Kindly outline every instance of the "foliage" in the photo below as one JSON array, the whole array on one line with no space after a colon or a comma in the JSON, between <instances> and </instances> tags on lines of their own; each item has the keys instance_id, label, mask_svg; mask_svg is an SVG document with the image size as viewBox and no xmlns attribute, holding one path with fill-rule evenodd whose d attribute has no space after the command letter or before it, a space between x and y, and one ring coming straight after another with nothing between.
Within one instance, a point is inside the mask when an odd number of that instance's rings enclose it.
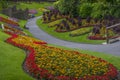
<instances>
[{"instance_id":1,"label":"foliage","mask_svg":"<svg viewBox=\"0 0 120 80\"><path fill-rule=\"evenodd\" d=\"M64 14L70 14L76 16L77 14L77 7L79 4L79 0L60 0L55 3L55 7L59 10Z\"/></svg>"},{"instance_id":2,"label":"foliage","mask_svg":"<svg viewBox=\"0 0 120 80\"><path fill-rule=\"evenodd\" d=\"M91 28L89 27L87 28L81 28L77 30L75 30L71 32L70 31L70 36L78 36L86 34L90 32L91 30Z\"/></svg>"},{"instance_id":3,"label":"foliage","mask_svg":"<svg viewBox=\"0 0 120 80\"><path fill-rule=\"evenodd\" d=\"M120 8L119 10L120 6L120 1L118 0L58 0L55 4L56 8L60 10L62 13L66 13L71 15L74 16L78 15L82 17L87 17L91 15L92 18L103 18L108 15L110 15L117 18L120 18L120 10L119 12Z\"/></svg>"},{"instance_id":4,"label":"foliage","mask_svg":"<svg viewBox=\"0 0 120 80\"><path fill-rule=\"evenodd\" d=\"M116 18L120 18L120 5L118 6L117 6L114 8L112 8L111 14L115 16Z\"/></svg>"},{"instance_id":5,"label":"foliage","mask_svg":"<svg viewBox=\"0 0 120 80\"><path fill-rule=\"evenodd\" d=\"M5 0L0 0L0 8L7 8L8 6L8 2Z\"/></svg>"},{"instance_id":6,"label":"foliage","mask_svg":"<svg viewBox=\"0 0 120 80\"><path fill-rule=\"evenodd\" d=\"M50 23L48 22L54 21L60 19L64 17L58 10L54 9L53 10L47 11L43 13L43 18L42 16L43 20L44 23Z\"/></svg>"},{"instance_id":7,"label":"foliage","mask_svg":"<svg viewBox=\"0 0 120 80\"><path fill-rule=\"evenodd\" d=\"M48 23L49 27L54 27L62 21L64 19L59 19L61 20L58 20Z\"/></svg>"},{"instance_id":8,"label":"foliage","mask_svg":"<svg viewBox=\"0 0 120 80\"><path fill-rule=\"evenodd\" d=\"M102 18L106 15L109 15L108 9L109 10L107 5L106 5L102 3L94 3L92 4L93 8L91 15L91 17L96 18Z\"/></svg>"},{"instance_id":9,"label":"foliage","mask_svg":"<svg viewBox=\"0 0 120 80\"><path fill-rule=\"evenodd\" d=\"M79 16L83 16L81 17L85 18L91 15L92 9L92 4L90 3L83 3L85 4L81 4L79 7Z\"/></svg>"}]
</instances>

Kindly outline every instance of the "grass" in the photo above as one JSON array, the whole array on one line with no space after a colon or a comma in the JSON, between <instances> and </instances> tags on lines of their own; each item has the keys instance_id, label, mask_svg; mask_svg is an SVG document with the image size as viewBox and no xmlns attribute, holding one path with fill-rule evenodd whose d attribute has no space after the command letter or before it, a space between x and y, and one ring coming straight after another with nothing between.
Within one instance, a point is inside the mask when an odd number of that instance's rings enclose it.
<instances>
[{"instance_id":1,"label":"grass","mask_svg":"<svg viewBox=\"0 0 120 80\"><path fill-rule=\"evenodd\" d=\"M37 24L42 30L55 37L61 39L74 42L82 43L95 44L101 44L106 41L102 40L91 40L87 39L88 34L82 35L83 36L71 37L69 36L70 32L60 33L54 31L55 29L55 27L50 28L49 29L48 24L46 24L42 23L42 20L40 19L38 19L36 23L37 23Z\"/></svg>"},{"instance_id":2,"label":"grass","mask_svg":"<svg viewBox=\"0 0 120 80\"><path fill-rule=\"evenodd\" d=\"M87 50L78 49L74 48L70 48L62 46L55 45L51 44L48 45L51 46L52 46L60 48L67 50L72 50L77 51L83 54L88 54L89 55L98 57L103 59L111 63L119 70L120 70L120 61L119 63L120 59L120 56L116 56L111 54L109 54L98 52Z\"/></svg>"},{"instance_id":3,"label":"grass","mask_svg":"<svg viewBox=\"0 0 120 80\"><path fill-rule=\"evenodd\" d=\"M9 17L5 15L0 13L0 17L1 16L5 18L7 18Z\"/></svg>"},{"instance_id":4,"label":"grass","mask_svg":"<svg viewBox=\"0 0 120 80\"><path fill-rule=\"evenodd\" d=\"M36 9L38 12L39 13L34 16L38 16L42 15L43 11L40 10L40 8L44 8L48 6L52 6L54 4L51 2L39 2L41 3L34 2L30 3L20 2L19 3L17 6L17 8L27 9L26 8L32 9Z\"/></svg>"},{"instance_id":5,"label":"grass","mask_svg":"<svg viewBox=\"0 0 120 80\"><path fill-rule=\"evenodd\" d=\"M0 79L3 80L33 80L33 78L32 78L24 72L22 68L22 64L25 58L25 54L26 55L24 51L11 45L4 42L4 40L5 40L10 36L4 33L0 30L0 35L1 33L0 38L0 64L1 62L0 67Z\"/></svg>"}]
</instances>

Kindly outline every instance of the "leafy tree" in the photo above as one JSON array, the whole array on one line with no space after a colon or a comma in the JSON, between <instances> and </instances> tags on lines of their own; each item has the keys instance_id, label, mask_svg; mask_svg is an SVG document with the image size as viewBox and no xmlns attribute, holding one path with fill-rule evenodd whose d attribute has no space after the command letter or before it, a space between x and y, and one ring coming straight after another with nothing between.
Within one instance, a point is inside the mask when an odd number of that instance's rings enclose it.
<instances>
[{"instance_id":1,"label":"leafy tree","mask_svg":"<svg viewBox=\"0 0 120 80\"><path fill-rule=\"evenodd\" d=\"M5 0L0 0L0 7L2 8L6 8L8 5L7 1Z\"/></svg>"},{"instance_id":2,"label":"leafy tree","mask_svg":"<svg viewBox=\"0 0 120 80\"><path fill-rule=\"evenodd\" d=\"M65 14L69 14L73 16L80 16L85 18L89 16L91 16L93 18L104 18L104 17L109 15L113 17L120 18L120 0L58 0L55 4L56 8L60 10L60 12Z\"/></svg>"},{"instance_id":3,"label":"leafy tree","mask_svg":"<svg viewBox=\"0 0 120 80\"><path fill-rule=\"evenodd\" d=\"M81 4L79 8L79 16L83 17L84 18L90 16L92 11L92 7L91 3L83 3L85 4Z\"/></svg>"},{"instance_id":4,"label":"leafy tree","mask_svg":"<svg viewBox=\"0 0 120 80\"><path fill-rule=\"evenodd\" d=\"M78 12L77 10L80 0L59 0L55 3L55 7L59 9L63 14L70 14L75 16Z\"/></svg>"}]
</instances>

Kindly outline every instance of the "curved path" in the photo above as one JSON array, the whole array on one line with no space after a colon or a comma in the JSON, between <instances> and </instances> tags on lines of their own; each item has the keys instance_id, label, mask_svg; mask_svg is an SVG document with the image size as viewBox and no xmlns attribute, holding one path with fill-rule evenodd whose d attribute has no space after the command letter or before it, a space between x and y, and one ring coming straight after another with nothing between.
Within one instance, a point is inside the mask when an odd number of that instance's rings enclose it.
<instances>
[{"instance_id":1,"label":"curved path","mask_svg":"<svg viewBox=\"0 0 120 80\"><path fill-rule=\"evenodd\" d=\"M70 42L58 39L48 34L40 29L36 24L36 20L40 18L41 18L41 16L39 17L33 18L28 20L27 25L26 23L26 27L28 27L30 32L34 35L33 36L39 39L46 41L48 43L57 45L73 48L77 48L79 49L90 50L99 52L103 52L108 54L112 54L118 56L120 56L120 41L117 42L112 44L103 45L99 45L85 44Z\"/></svg>"}]
</instances>

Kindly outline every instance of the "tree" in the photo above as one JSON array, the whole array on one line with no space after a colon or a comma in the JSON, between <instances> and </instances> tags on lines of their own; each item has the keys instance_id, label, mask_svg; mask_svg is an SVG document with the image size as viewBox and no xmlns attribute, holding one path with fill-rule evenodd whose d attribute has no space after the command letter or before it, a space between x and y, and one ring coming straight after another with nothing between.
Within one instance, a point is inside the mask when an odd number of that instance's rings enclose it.
<instances>
[{"instance_id":1,"label":"tree","mask_svg":"<svg viewBox=\"0 0 120 80\"><path fill-rule=\"evenodd\" d=\"M60 10L61 13L65 14L69 14L73 16L80 16L85 18L89 16L91 16L93 18L104 18L104 17L109 15L110 16L118 18L120 18L120 0L58 0L55 4L56 8L59 10Z\"/></svg>"},{"instance_id":2,"label":"tree","mask_svg":"<svg viewBox=\"0 0 120 80\"><path fill-rule=\"evenodd\" d=\"M7 1L5 0L0 0L0 7L2 8L6 8L8 5Z\"/></svg>"},{"instance_id":3,"label":"tree","mask_svg":"<svg viewBox=\"0 0 120 80\"><path fill-rule=\"evenodd\" d=\"M91 16L92 8L92 4L90 3L83 3L85 4L81 4L79 7L79 16L83 17L84 18L89 17L87 16Z\"/></svg>"},{"instance_id":4,"label":"tree","mask_svg":"<svg viewBox=\"0 0 120 80\"><path fill-rule=\"evenodd\" d=\"M77 10L80 0L59 0L55 3L55 7L59 10L60 10L60 12L64 13L62 14L67 14L74 15L74 16L79 13L78 12Z\"/></svg>"}]
</instances>

